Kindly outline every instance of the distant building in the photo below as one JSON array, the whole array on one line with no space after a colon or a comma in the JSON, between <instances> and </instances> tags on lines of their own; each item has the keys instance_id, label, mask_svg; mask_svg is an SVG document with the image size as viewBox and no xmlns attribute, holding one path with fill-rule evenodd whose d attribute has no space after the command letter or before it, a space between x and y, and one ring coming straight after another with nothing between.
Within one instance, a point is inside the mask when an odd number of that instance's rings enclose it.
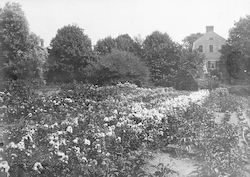
<instances>
[{"instance_id":1,"label":"distant building","mask_svg":"<svg viewBox=\"0 0 250 177\"><path fill-rule=\"evenodd\" d=\"M193 44L193 50L197 49L199 52L205 54L206 59L205 60L205 64L204 68L206 71L211 70L218 69L218 64L221 54L220 52L219 52L226 43L226 39L225 39L219 35L214 32L214 27L212 26L207 26L206 28L206 32L203 36L196 40Z\"/></svg>"}]
</instances>

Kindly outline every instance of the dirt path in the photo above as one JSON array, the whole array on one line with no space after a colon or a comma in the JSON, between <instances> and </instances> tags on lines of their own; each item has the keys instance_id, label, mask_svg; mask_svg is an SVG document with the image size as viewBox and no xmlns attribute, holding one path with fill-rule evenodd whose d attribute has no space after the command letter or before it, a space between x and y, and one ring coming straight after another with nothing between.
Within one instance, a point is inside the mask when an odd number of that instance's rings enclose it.
<instances>
[{"instance_id":1,"label":"dirt path","mask_svg":"<svg viewBox=\"0 0 250 177\"><path fill-rule=\"evenodd\" d=\"M170 156L172 155L165 153L156 153L158 154L154 154L154 159L150 161L148 165L146 165L147 171L151 173L151 174L155 172L156 170L156 168L150 166L152 165L156 166L161 163L165 166L179 173L177 174L179 175L175 174L171 175L171 177L192 177L192 175L191 173L195 171L197 169L196 164L198 164L194 161L190 159L186 158L174 158Z\"/></svg>"}]
</instances>

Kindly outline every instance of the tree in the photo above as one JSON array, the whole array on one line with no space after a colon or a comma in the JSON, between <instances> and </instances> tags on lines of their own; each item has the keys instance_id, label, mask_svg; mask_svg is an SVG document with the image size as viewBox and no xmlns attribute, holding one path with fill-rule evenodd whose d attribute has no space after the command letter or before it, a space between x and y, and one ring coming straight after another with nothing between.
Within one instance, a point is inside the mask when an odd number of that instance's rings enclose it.
<instances>
[{"instance_id":1,"label":"tree","mask_svg":"<svg viewBox=\"0 0 250 177\"><path fill-rule=\"evenodd\" d=\"M204 34L198 33L194 33L186 37L182 40L183 42L183 44L184 48L189 49L187 50L192 51L193 47L193 43L203 35Z\"/></svg>"},{"instance_id":2,"label":"tree","mask_svg":"<svg viewBox=\"0 0 250 177\"><path fill-rule=\"evenodd\" d=\"M109 53L111 53L112 49L115 49L116 47L116 42L114 38L113 40L113 38L109 36L110 37L103 38L105 39L98 40L96 45L94 47L94 51L99 55L105 55Z\"/></svg>"},{"instance_id":3,"label":"tree","mask_svg":"<svg viewBox=\"0 0 250 177\"><path fill-rule=\"evenodd\" d=\"M194 79L198 78L204 74L203 68L204 70L205 55L199 53L197 50L191 51L185 47L181 49L180 54L180 63L182 70L184 70L188 72Z\"/></svg>"},{"instance_id":4,"label":"tree","mask_svg":"<svg viewBox=\"0 0 250 177\"><path fill-rule=\"evenodd\" d=\"M50 82L70 82L74 80L79 81L85 81L86 77L84 76L85 68L94 58L91 46L91 41L88 36L83 33L83 29L75 25L68 25L58 30L56 36L52 39L51 44L51 49L49 52L50 56L49 57L49 70L47 73L47 80Z\"/></svg>"},{"instance_id":5,"label":"tree","mask_svg":"<svg viewBox=\"0 0 250 177\"><path fill-rule=\"evenodd\" d=\"M40 59L38 55L36 55L38 50L39 38L35 34L31 34L29 30L29 25L24 13L21 8L21 5L17 3L6 3L5 7L0 11L0 51L1 65L0 67L2 79L13 78L11 79L24 78L28 79L33 78L40 77L41 73L39 74L38 68L43 64L39 61ZM39 50L39 55L42 54L45 61L46 55L46 50Z\"/></svg>"},{"instance_id":6,"label":"tree","mask_svg":"<svg viewBox=\"0 0 250 177\"><path fill-rule=\"evenodd\" d=\"M229 37L227 41L227 45L221 50L222 55L221 56L220 68L222 71L223 78L224 80L228 80L230 82L233 80L242 80L246 78L246 74L244 73L249 73L250 71L250 30L249 32L250 26L250 17L248 14L245 18L241 18L238 22L235 23L233 28L230 29L229 33Z\"/></svg>"},{"instance_id":7,"label":"tree","mask_svg":"<svg viewBox=\"0 0 250 177\"><path fill-rule=\"evenodd\" d=\"M175 88L179 90L197 90L198 88L198 84L197 79L201 77L204 73L203 68L204 70L204 66L205 56L200 54L198 51L194 50L195 51L190 51L188 48L182 47L180 51L180 61L179 68L177 72L177 74L175 78Z\"/></svg>"},{"instance_id":8,"label":"tree","mask_svg":"<svg viewBox=\"0 0 250 177\"><path fill-rule=\"evenodd\" d=\"M115 40L116 44L116 48L119 50L130 52L137 56L140 56L141 50L140 44L135 41L127 34L122 34L124 35L119 35Z\"/></svg>"},{"instance_id":9,"label":"tree","mask_svg":"<svg viewBox=\"0 0 250 177\"><path fill-rule=\"evenodd\" d=\"M162 33L158 31L154 31L151 35L147 36L144 42L143 43L143 59L146 63L150 70L150 78L152 82L156 85L167 86L172 86L175 76L176 76L180 61L179 52L179 45L172 41L172 40L167 33Z\"/></svg>"},{"instance_id":10,"label":"tree","mask_svg":"<svg viewBox=\"0 0 250 177\"><path fill-rule=\"evenodd\" d=\"M148 69L143 62L141 62L140 58L139 58L132 53L130 52L122 51L115 49L113 49L110 53L104 56L100 57L100 59L93 66L93 68L95 68L95 73L93 73L92 77L94 77L90 80L94 81L94 84L103 85L115 84L121 82L129 82L134 83L138 85L143 85L147 84L148 80L149 73Z\"/></svg>"},{"instance_id":11,"label":"tree","mask_svg":"<svg viewBox=\"0 0 250 177\"><path fill-rule=\"evenodd\" d=\"M97 41L97 43L94 47L94 51L99 55L105 55L109 53L111 53L112 49L116 49L118 50L130 52L137 56L139 56L141 55L141 51L142 49L140 44L132 39L128 34L121 34L123 35L119 35L118 37L114 39L111 37L107 37L101 40Z\"/></svg>"},{"instance_id":12,"label":"tree","mask_svg":"<svg viewBox=\"0 0 250 177\"><path fill-rule=\"evenodd\" d=\"M244 72L246 68L246 62L240 51L236 49L232 46L228 44L226 44L221 51L222 55L221 54L220 60L219 67L222 74L222 80L223 82L231 84L237 81L244 79Z\"/></svg>"}]
</instances>

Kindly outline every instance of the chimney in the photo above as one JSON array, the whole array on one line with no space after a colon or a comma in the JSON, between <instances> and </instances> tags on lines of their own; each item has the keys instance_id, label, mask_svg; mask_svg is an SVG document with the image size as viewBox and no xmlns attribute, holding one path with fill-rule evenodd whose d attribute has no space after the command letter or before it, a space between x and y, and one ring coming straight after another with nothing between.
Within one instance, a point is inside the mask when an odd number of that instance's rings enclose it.
<instances>
[{"instance_id":1,"label":"chimney","mask_svg":"<svg viewBox=\"0 0 250 177\"><path fill-rule=\"evenodd\" d=\"M214 31L214 26L206 26L206 33L208 33L210 31Z\"/></svg>"}]
</instances>

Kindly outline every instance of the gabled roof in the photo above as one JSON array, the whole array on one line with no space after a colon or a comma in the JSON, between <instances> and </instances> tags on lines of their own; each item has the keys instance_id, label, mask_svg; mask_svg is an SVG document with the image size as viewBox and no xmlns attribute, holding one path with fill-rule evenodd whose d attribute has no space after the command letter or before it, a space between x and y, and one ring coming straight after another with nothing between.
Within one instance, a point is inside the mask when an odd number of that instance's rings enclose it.
<instances>
[{"instance_id":1,"label":"gabled roof","mask_svg":"<svg viewBox=\"0 0 250 177\"><path fill-rule=\"evenodd\" d=\"M198 41L208 40L209 37L214 37L218 39L223 40L226 42L226 39L222 37L216 33L212 31L210 31L206 33L194 42L195 43L200 42Z\"/></svg>"}]
</instances>

